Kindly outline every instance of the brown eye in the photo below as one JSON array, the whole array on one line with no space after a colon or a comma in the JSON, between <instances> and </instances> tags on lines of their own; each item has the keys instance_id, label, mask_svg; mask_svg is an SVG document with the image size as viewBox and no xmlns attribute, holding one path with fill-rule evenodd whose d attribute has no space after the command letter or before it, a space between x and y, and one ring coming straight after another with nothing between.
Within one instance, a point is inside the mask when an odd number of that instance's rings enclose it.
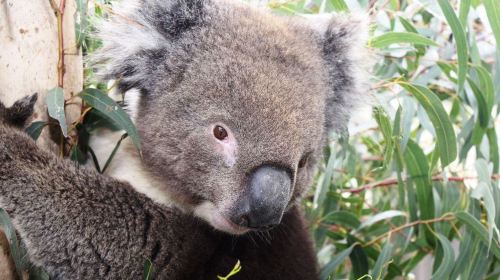
<instances>
[{"instance_id":1,"label":"brown eye","mask_svg":"<svg viewBox=\"0 0 500 280\"><path fill-rule=\"evenodd\" d=\"M302 168L307 164L310 154L311 153L307 153L307 154L303 156L299 162L298 167L298 168Z\"/></svg>"},{"instance_id":2,"label":"brown eye","mask_svg":"<svg viewBox=\"0 0 500 280\"><path fill-rule=\"evenodd\" d=\"M227 133L226 129L221 126L216 125L213 131L214 136L219 140L223 140L227 138L228 137L228 133Z\"/></svg>"}]
</instances>

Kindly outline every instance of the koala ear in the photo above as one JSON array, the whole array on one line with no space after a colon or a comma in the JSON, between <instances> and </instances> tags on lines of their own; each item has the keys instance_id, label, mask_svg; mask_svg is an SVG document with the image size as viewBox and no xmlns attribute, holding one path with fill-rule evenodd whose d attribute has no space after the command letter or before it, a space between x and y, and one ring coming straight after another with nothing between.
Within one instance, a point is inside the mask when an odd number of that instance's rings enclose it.
<instances>
[{"instance_id":1,"label":"koala ear","mask_svg":"<svg viewBox=\"0 0 500 280\"><path fill-rule=\"evenodd\" d=\"M38 94L34 93L33 95L25 97L16 101L12 106L7 108L0 101L0 121L12 126L18 127L20 128L26 125L26 123L34 113L34 106L38 98Z\"/></svg>"},{"instance_id":2,"label":"koala ear","mask_svg":"<svg viewBox=\"0 0 500 280\"><path fill-rule=\"evenodd\" d=\"M369 100L369 76L368 71L372 65L372 61L367 46L369 27L369 16L358 14L326 14L307 18L309 24L320 36L320 43L323 54L329 73L329 81L331 89L326 101L326 127L328 132L335 131L342 131L346 129L351 113L357 105L365 103Z\"/></svg>"},{"instance_id":3,"label":"koala ear","mask_svg":"<svg viewBox=\"0 0 500 280\"><path fill-rule=\"evenodd\" d=\"M172 67L166 67L165 63L170 54L181 49L175 45L181 39L183 34L195 28L204 22L208 0L122 0L113 10L109 19L100 22L96 36L101 39L103 45L90 59L90 64L97 68L97 74L98 78L105 81L114 79L119 81L119 89L124 92L133 87L144 91L151 82L150 78L156 70L170 71Z\"/></svg>"}]
</instances>

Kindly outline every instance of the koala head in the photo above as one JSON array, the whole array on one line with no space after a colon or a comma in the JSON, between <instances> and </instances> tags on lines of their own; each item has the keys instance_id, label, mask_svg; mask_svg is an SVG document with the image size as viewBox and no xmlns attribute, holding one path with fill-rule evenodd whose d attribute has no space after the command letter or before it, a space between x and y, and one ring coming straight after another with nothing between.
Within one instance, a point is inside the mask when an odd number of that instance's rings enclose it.
<instances>
[{"instance_id":1,"label":"koala head","mask_svg":"<svg viewBox=\"0 0 500 280\"><path fill-rule=\"evenodd\" d=\"M310 18L299 17L289 18L278 17L265 10L253 8L235 1L213 0L125 0L121 6L114 9L113 16L99 28L104 47L93 58L104 80L116 79L120 90L125 93L126 105L138 128L143 144L143 165L155 182L156 194L169 196L181 208L203 219L217 229L233 234L241 234L251 230L264 230L280 223L283 214L301 198L310 184L314 169L329 133L346 125L349 113L365 89L367 77L364 71L365 67L366 23L359 18L342 15L327 15Z\"/></svg>"}]
</instances>

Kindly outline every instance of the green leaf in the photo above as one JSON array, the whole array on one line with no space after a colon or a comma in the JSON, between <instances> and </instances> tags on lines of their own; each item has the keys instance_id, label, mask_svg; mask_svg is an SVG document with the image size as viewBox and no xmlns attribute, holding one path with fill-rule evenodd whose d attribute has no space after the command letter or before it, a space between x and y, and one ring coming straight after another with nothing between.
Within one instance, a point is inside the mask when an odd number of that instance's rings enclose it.
<instances>
[{"instance_id":1,"label":"green leaf","mask_svg":"<svg viewBox=\"0 0 500 280\"><path fill-rule=\"evenodd\" d=\"M374 279L378 280L380 279L384 279L384 271L390 261L391 255L392 255L393 245L388 241L387 241L384 246L378 257L371 274L373 280Z\"/></svg>"},{"instance_id":2,"label":"green leaf","mask_svg":"<svg viewBox=\"0 0 500 280\"><path fill-rule=\"evenodd\" d=\"M147 258L144 264L144 280L149 280L153 279L153 266L152 262L148 259Z\"/></svg>"},{"instance_id":3,"label":"green leaf","mask_svg":"<svg viewBox=\"0 0 500 280\"><path fill-rule=\"evenodd\" d=\"M469 84L471 88L476 99L478 108L477 107L477 112L479 121L479 125L483 128L487 128L489 122L488 105L487 105L485 97L484 98L483 93L472 80L468 79Z\"/></svg>"},{"instance_id":4,"label":"green leaf","mask_svg":"<svg viewBox=\"0 0 500 280\"><path fill-rule=\"evenodd\" d=\"M488 229L488 246L491 246L491 242L493 238L493 231L495 220L496 211L492 193L488 185L484 182L479 182L472 192L471 197L479 200L479 201L483 200L487 215L488 225L487 223Z\"/></svg>"},{"instance_id":5,"label":"green leaf","mask_svg":"<svg viewBox=\"0 0 500 280\"><path fill-rule=\"evenodd\" d=\"M376 37L371 40L370 45L375 48L384 48L388 47L392 44L408 43L412 44L417 45L438 46L434 41L423 36L415 33L407 32L389 32Z\"/></svg>"},{"instance_id":6,"label":"green leaf","mask_svg":"<svg viewBox=\"0 0 500 280\"><path fill-rule=\"evenodd\" d=\"M359 245L355 245L350 255L350 258L352 266L352 274L356 280L368 274L369 270L368 257L365 251L365 248L364 248Z\"/></svg>"},{"instance_id":7,"label":"green leaf","mask_svg":"<svg viewBox=\"0 0 500 280\"><path fill-rule=\"evenodd\" d=\"M392 129L390 121L386 113L382 107L378 106L373 108L373 114L384 137L385 142L385 146L384 159L383 168L386 169L391 161L394 148L392 133Z\"/></svg>"},{"instance_id":8,"label":"green leaf","mask_svg":"<svg viewBox=\"0 0 500 280\"><path fill-rule=\"evenodd\" d=\"M99 111L115 122L118 126L125 130L139 151L141 150L141 146L140 139L139 135L133 123L125 111L113 100L108 96L99 90L90 88L88 88L81 92L79 95L89 106Z\"/></svg>"},{"instance_id":9,"label":"green leaf","mask_svg":"<svg viewBox=\"0 0 500 280\"><path fill-rule=\"evenodd\" d=\"M312 216L317 217L321 209L320 206L322 206L325 199L331 183L332 178L334 171L335 161L335 157L333 153L329 157L327 165L322 178L316 188L315 195L313 201L313 208L314 212Z\"/></svg>"},{"instance_id":10,"label":"green leaf","mask_svg":"<svg viewBox=\"0 0 500 280\"><path fill-rule=\"evenodd\" d=\"M487 229L474 217L470 214L466 212L460 211L455 214L458 219L470 229L473 234L483 242L486 247L489 243L490 242ZM491 252L498 258L500 259L500 245L498 242L498 238L494 235L492 240L493 244L490 248Z\"/></svg>"},{"instance_id":11,"label":"green leaf","mask_svg":"<svg viewBox=\"0 0 500 280\"><path fill-rule=\"evenodd\" d=\"M80 164L85 164L86 160L87 159L85 154L83 153L79 147L75 145L75 146L72 147L70 153L70 159L75 162L77 162Z\"/></svg>"},{"instance_id":12,"label":"green leaf","mask_svg":"<svg viewBox=\"0 0 500 280\"><path fill-rule=\"evenodd\" d=\"M494 195L492 191L491 184L491 177L488 171L488 164L485 159L479 158L475 164L478 175L480 181L477 186L473 189L471 193L471 197L479 200L480 202L482 199L486 211L488 224L487 223L488 231L488 235L489 241L488 246L490 248L493 237L493 230L497 229L495 224L496 214L496 208L494 199Z\"/></svg>"},{"instance_id":13,"label":"green leaf","mask_svg":"<svg viewBox=\"0 0 500 280\"><path fill-rule=\"evenodd\" d=\"M484 3L486 12L497 43L497 52L500 53L500 6L498 2L498 0L484 0L483 3Z\"/></svg>"},{"instance_id":14,"label":"green leaf","mask_svg":"<svg viewBox=\"0 0 500 280\"><path fill-rule=\"evenodd\" d=\"M357 229L358 231L366 227L368 227L380 221L400 216L404 216L408 215L404 212L396 210L389 210L387 211L381 212L373 216L372 216L361 224Z\"/></svg>"},{"instance_id":15,"label":"green leaf","mask_svg":"<svg viewBox=\"0 0 500 280\"><path fill-rule=\"evenodd\" d=\"M33 122L30 126L25 129L25 131L32 139L36 141L38 139L42 132L44 127L48 124L47 123L43 121L36 121L38 122Z\"/></svg>"},{"instance_id":16,"label":"green leaf","mask_svg":"<svg viewBox=\"0 0 500 280\"><path fill-rule=\"evenodd\" d=\"M491 117L492 110L495 100L495 93L494 86L491 73L482 66L480 65L475 65L477 66L473 66L477 73L479 78L481 90L484 96L485 101L487 105L486 110L489 118L490 115Z\"/></svg>"},{"instance_id":17,"label":"green leaf","mask_svg":"<svg viewBox=\"0 0 500 280\"><path fill-rule=\"evenodd\" d=\"M467 25L468 14L469 14L471 4L471 0L462 0L460 1L459 14L459 19L461 23L464 27Z\"/></svg>"},{"instance_id":18,"label":"green leaf","mask_svg":"<svg viewBox=\"0 0 500 280\"><path fill-rule=\"evenodd\" d=\"M441 262L438 268L432 276L431 280L436 280L447 279L451 273L453 269L455 258L453 249L449 240L441 234L437 234L438 239L441 245L441 249L443 250L443 257Z\"/></svg>"},{"instance_id":19,"label":"green leaf","mask_svg":"<svg viewBox=\"0 0 500 280\"><path fill-rule=\"evenodd\" d=\"M487 135L489 144L489 148L490 160L493 164L493 173L497 175L500 171L500 156L499 145L496 132L495 125L487 130Z\"/></svg>"},{"instance_id":20,"label":"green leaf","mask_svg":"<svg viewBox=\"0 0 500 280\"><path fill-rule=\"evenodd\" d=\"M49 90L46 99L47 107L49 116L58 121L60 128L65 138L68 133L65 115L65 103L63 89L57 86L56 88Z\"/></svg>"},{"instance_id":21,"label":"green leaf","mask_svg":"<svg viewBox=\"0 0 500 280\"><path fill-rule=\"evenodd\" d=\"M233 276L237 274L241 271L242 267L240 261L241 260L238 260L235 265L229 273L225 276L217 276L217 279L220 280L228 280Z\"/></svg>"},{"instance_id":22,"label":"green leaf","mask_svg":"<svg viewBox=\"0 0 500 280\"><path fill-rule=\"evenodd\" d=\"M458 91L461 92L463 90L467 72L468 54L468 49L466 37L464 29L448 0L438 0L438 3L442 10L446 19L452 30L457 47L458 65Z\"/></svg>"},{"instance_id":23,"label":"green leaf","mask_svg":"<svg viewBox=\"0 0 500 280\"><path fill-rule=\"evenodd\" d=\"M345 211L337 211L330 213L323 218L323 222L330 224L339 224L346 227L355 229L355 228L359 227L360 223L360 222L357 217L353 214L349 212Z\"/></svg>"},{"instance_id":24,"label":"green leaf","mask_svg":"<svg viewBox=\"0 0 500 280\"><path fill-rule=\"evenodd\" d=\"M411 93L419 102L425 110L435 129L441 162L442 168L453 162L457 156L457 142L455 133L451 121L444 108L439 98L431 91L423 86L415 85L404 82L400 82L401 86Z\"/></svg>"},{"instance_id":25,"label":"green leaf","mask_svg":"<svg viewBox=\"0 0 500 280\"><path fill-rule=\"evenodd\" d=\"M100 172L103 173L106 171L120 146L122 141L128 137L128 135L126 132L125 135L124 133L116 144L110 155L107 160L104 166Z\"/></svg>"},{"instance_id":26,"label":"green leaf","mask_svg":"<svg viewBox=\"0 0 500 280\"><path fill-rule=\"evenodd\" d=\"M459 254L455 262L455 263L450 279L458 279L458 277L462 272L470 261L471 252L473 249L475 240L472 238L471 234L467 231L466 231L460 243L459 252Z\"/></svg>"},{"instance_id":27,"label":"green leaf","mask_svg":"<svg viewBox=\"0 0 500 280\"><path fill-rule=\"evenodd\" d=\"M407 145L404 155L405 164L410 175L416 186L416 195L420 211L420 218L425 220L434 218L434 209L432 187L430 179L428 162L426 157L421 148L414 141L410 140Z\"/></svg>"},{"instance_id":28,"label":"green leaf","mask_svg":"<svg viewBox=\"0 0 500 280\"><path fill-rule=\"evenodd\" d=\"M0 226L3 230L7 239L8 239L10 250L10 255L14 263L16 269L16 273L19 279L23 279L22 276L22 271L26 268L23 261L24 255L22 252L18 242L16 232L10 218L4 209L0 208Z\"/></svg>"},{"instance_id":29,"label":"green leaf","mask_svg":"<svg viewBox=\"0 0 500 280\"><path fill-rule=\"evenodd\" d=\"M332 258L325 267L321 270L320 275L320 279L325 280L329 279L333 279L334 278L330 278L337 268L351 253L355 245L351 245L351 246L346 249L345 249L338 254L333 257Z\"/></svg>"},{"instance_id":30,"label":"green leaf","mask_svg":"<svg viewBox=\"0 0 500 280\"><path fill-rule=\"evenodd\" d=\"M344 0L327 0L336 12L337 11L341 12L344 11L348 11L349 9L347 5Z\"/></svg>"}]
</instances>

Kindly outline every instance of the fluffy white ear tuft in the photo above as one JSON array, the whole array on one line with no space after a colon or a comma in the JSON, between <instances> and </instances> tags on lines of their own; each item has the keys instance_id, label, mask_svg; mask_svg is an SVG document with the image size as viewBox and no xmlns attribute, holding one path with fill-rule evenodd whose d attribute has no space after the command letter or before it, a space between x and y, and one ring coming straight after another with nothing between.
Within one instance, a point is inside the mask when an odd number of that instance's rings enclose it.
<instances>
[{"instance_id":1,"label":"fluffy white ear tuft","mask_svg":"<svg viewBox=\"0 0 500 280\"><path fill-rule=\"evenodd\" d=\"M369 93L369 84L370 76L369 71L373 65L371 55L367 45L369 33L369 16L365 14L337 14L323 14L307 17L308 24L319 36L324 58L329 69L330 75L331 94L327 98L326 126L328 131L345 129L352 111L355 109L356 105L366 103L370 100Z\"/></svg>"},{"instance_id":2,"label":"fluffy white ear tuft","mask_svg":"<svg viewBox=\"0 0 500 280\"><path fill-rule=\"evenodd\" d=\"M102 39L102 47L91 57L89 62L97 69L97 76L102 80L117 79L119 88L123 92L131 88L145 89L151 85L151 80L155 73L163 71L168 57L175 54L176 44L180 39L182 34L204 24L208 0L124 0L114 7L109 19L102 20L98 25L96 37Z\"/></svg>"}]
</instances>

